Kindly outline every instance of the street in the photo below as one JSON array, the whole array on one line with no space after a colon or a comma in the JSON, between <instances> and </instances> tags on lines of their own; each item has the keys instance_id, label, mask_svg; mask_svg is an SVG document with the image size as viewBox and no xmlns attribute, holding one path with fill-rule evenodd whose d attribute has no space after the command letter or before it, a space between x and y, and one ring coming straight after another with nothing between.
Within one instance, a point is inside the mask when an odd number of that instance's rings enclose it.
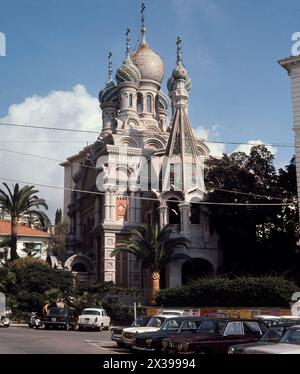
<instances>
[{"instance_id":1,"label":"street","mask_svg":"<svg viewBox=\"0 0 300 374\"><path fill-rule=\"evenodd\" d=\"M11 327L7 328L0 328L0 354L124 354L129 353L128 351L117 347L115 343L110 340L110 331L96 332L98 331L73 331L57 330L31 329L24 327Z\"/></svg>"}]
</instances>

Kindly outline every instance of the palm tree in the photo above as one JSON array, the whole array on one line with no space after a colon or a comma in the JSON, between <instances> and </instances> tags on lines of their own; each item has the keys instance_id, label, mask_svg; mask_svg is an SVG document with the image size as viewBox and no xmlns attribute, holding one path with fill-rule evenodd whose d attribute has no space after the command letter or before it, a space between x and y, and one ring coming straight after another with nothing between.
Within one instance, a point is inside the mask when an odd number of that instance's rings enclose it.
<instances>
[{"instance_id":1,"label":"palm tree","mask_svg":"<svg viewBox=\"0 0 300 374\"><path fill-rule=\"evenodd\" d=\"M172 229L170 226L166 226L161 230L158 225L151 225L143 225L132 231L128 241L119 243L110 256L114 256L120 253L125 252L134 255L137 259L141 261L143 269L150 269L151 273L151 304L155 304L157 294L160 289L160 274L163 268L172 261L181 259L190 260L188 255L180 253L176 253L176 249L180 247L188 248L189 239L182 237L171 238Z\"/></svg>"},{"instance_id":2,"label":"palm tree","mask_svg":"<svg viewBox=\"0 0 300 374\"><path fill-rule=\"evenodd\" d=\"M17 227L20 220L22 218L26 220L35 218L38 220L42 227L46 228L50 221L46 214L38 209L42 207L48 210L48 206L45 200L40 198L36 195L39 191L34 189L34 186L30 186L26 185L20 189L19 184L12 185L12 189L10 189L6 183L3 183L7 191L0 189L0 208L11 217L11 230L10 249L11 247L10 259L13 260L17 258Z\"/></svg>"}]
</instances>

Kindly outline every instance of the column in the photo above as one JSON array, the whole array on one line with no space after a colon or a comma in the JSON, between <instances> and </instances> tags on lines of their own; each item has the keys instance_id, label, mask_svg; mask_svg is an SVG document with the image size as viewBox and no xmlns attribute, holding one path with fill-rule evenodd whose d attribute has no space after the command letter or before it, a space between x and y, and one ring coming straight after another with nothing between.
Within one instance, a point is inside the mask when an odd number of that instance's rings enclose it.
<instances>
[{"instance_id":1,"label":"column","mask_svg":"<svg viewBox=\"0 0 300 374\"><path fill-rule=\"evenodd\" d=\"M109 221L110 219L110 192L106 190L104 197L104 221Z\"/></svg>"},{"instance_id":2,"label":"column","mask_svg":"<svg viewBox=\"0 0 300 374\"><path fill-rule=\"evenodd\" d=\"M76 215L76 238L77 240L81 240L81 217L80 210L77 210Z\"/></svg>"},{"instance_id":3,"label":"column","mask_svg":"<svg viewBox=\"0 0 300 374\"><path fill-rule=\"evenodd\" d=\"M183 234L187 234L189 231L189 222L190 204L188 203L181 203L183 204L179 204L179 208L181 217L180 224L181 222L181 233Z\"/></svg>"},{"instance_id":4,"label":"column","mask_svg":"<svg viewBox=\"0 0 300 374\"><path fill-rule=\"evenodd\" d=\"M116 261L115 257L111 257L111 252L115 249L116 239L115 233L110 233L104 232L103 239L103 268L104 266L103 273L103 280L106 282L112 281L115 282L116 276Z\"/></svg>"},{"instance_id":5,"label":"column","mask_svg":"<svg viewBox=\"0 0 300 374\"><path fill-rule=\"evenodd\" d=\"M167 225L167 206L165 205L163 205L158 208L159 209L160 223L160 227L161 229L165 226Z\"/></svg>"}]
</instances>

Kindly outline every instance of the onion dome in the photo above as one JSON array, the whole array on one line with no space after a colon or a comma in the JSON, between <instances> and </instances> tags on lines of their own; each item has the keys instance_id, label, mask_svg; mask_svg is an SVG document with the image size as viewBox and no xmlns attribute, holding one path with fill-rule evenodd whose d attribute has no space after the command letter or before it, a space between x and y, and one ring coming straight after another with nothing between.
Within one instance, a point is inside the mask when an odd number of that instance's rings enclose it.
<instances>
[{"instance_id":1,"label":"onion dome","mask_svg":"<svg viewBox=\"0 0 300 374\"><path fill-rule=\"evenodd\" d=\"M163 79L164 75L164 65L163 61L160 56L151 49L144 40L140 45L136 52L133 53L131 57L133 62L139 70L141 75L141 79L146 80L152 80L161 83Z\"/></svg>"},{"instance_id":2,"label":"onion dome","mask_svg":"<svg viewBox=\"0 0 300 374\"><path fill-rule=\"evenodd\" d=\"M123 64L121 66L117 71L116 75L116 79L118 83L129 82L138 84L141 78L141 74L137 66L133 64L133 63L130 56L130 30L128 27L126 34L127 39L126 46L126 57Z\"/></svg>"},{"instance_id":3,"label":"onion dome","mask_svg":"<svg viewBox=\"0 0 300 374\"><path fill-rule=\"evenodd\" d=\"M99 95L99 99L100 103L108 102L112 101L116 86L112 79L112 71L113 73L112 64L112 54L113 53L109 52L108 59L109 63L108 74L108 80L104 89L100 91Z\"/></svg>"},{"instance_id":4,"label":"onion dome","mask_svg":"<svg viewBox=\"0 0 300 374\"><path fill-rule=\"evenodd\" d=\"M99 96L99 101L102 103L108 102L112 101L115 91L116 86L114 82L112 81L108 81L104 89L100 91Z\"/></svg>"},{"instance_id":5,"label":"onion dome","mask_svg":"<svg viewBox=\"0 0 300 374\"><path fill-rule=\"evenodd\" d=\"M171 78L169 78L167 85L169 91L171 91L174 87L174 83L178 80L184 80L185 82L185 87L187 91L191 91L192 83L187 71L183 64L182 57L182 52L181 41L182 41L180 37L178 37L177 40L177 67L173 70Z\"/></svg>"},{"instance_id":6,"label":"onion dome","mask_svg":"<svg viewBox=\"0 0 300 374\"><path fill-rule=\"evenodd\" d=\"M151 49L148 45L146 41L146 37L145 16L145 9L146 9L144 1L142 1L141 14L141 42L138 48L131 56L133 62L138 68L141 74L141 79L146 80L150 80L158 82L159 84L162 82L164 75L164 64L160 56Z\"/></svg>"},{"instance_id":7,"label":"onion dome","mask_svg":"<svg viewBox=\"0 0 300 374\"><path fill-rule=\"evenodd\" d=\"M137 66L135 66L132 62L130 57L128 57L117 71L116 75L116 79L118 83L126 82L130 82L138 84L141 78L141 74Z\"/></svg>"},{"instance_id":8,"label":"onion dome","mask_svg":"<svg viewBox=\"0 0 300 374\"><path fill-rule=\"evenodd\" d=\"M159 109L162 109L167 110L168 108L169 99L168 98L162 91L159 91L158 96Z\"/></svg>"}]
</instances>

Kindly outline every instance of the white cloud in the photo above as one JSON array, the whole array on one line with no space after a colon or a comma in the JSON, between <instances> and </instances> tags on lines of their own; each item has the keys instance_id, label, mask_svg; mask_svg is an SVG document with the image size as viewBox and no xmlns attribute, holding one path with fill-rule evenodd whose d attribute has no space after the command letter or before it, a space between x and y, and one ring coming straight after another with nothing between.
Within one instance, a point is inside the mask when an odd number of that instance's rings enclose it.
<instances>
[{"instance_id":1,"label":"white cloud","mask_svg":"<svg viewBox=\"0 0 300 374\"><path fill-rule=\"evenodd\" d=\"M204 143L209 147L211 156L217 157L221 157L225 151L225 147L226 148L224 143L218 143L218 142L218 138L221 132L217 129L220 127L216 124L217 125L214 125L210 128L208 128L200 126L196 129L196 136L205 140L214 141L216 141L217 143L209 143L211 142Z\"/></svg>"},{"instance_id":2,"label":"white cloud","mask_svg":"<svg viewBox=\"0 0 300 374\"><path fill-rule=\"evenodd\" d=\"M246 143L248 144L242 144L238 146L234 152L243 152L247 154L248 156L250 153L250 151L253 146L253 145L257 145L264 144L264 142L260 140L250 140ZM277 152L277 148L268 145L267 148L274 156Z\"/></svg>"},{"instance_id":3,"label":"white cloud","mask_svg":"<svg viewBox=\"0 0 300 374\"><path fill-rule=\"evenodd\" d=\"M101 117L98 100L90 96L83 85L78 84L70 91L53 91L43 97L35 95L25 99L22 103L10 105L6 117L0 118L0 122L30 125L36 125L74 129L100 131ZM62 160L76 153L85 146L87 142L92 143L96 138L97 134L90 134L20 128L1 126L0 148L8 149L16 151L35 154ZM57 186L63 186L63 169L58 162L22 156L0 151L0 177ZM63 203L63 191L59 190L37 187L40 191L39 195L47 200L49 207L49 215L53 218L56 208L61 208ZM3 142L3 140L12 140L57 141L76 142L72 144L60 144L39 142L35 143L26 142L20 143Z\"/></svg>"}]
</instances>

